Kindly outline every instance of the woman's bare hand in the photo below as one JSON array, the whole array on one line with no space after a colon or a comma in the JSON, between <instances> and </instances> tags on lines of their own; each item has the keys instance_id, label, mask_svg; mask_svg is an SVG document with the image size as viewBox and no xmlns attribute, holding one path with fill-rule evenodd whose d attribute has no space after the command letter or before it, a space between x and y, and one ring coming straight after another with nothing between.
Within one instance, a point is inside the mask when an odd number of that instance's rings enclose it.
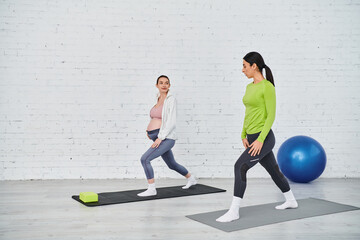
<instances>
[{"instance_id":1,"label":"woman's bare hand","mask_svg":"<svg viewBox=\"0 0 360 240\"><path fill-rule=\"evenodd\" d=\"M249 147L251 148L249 152L250 155L253 156L259 155L261 150L263 146L263 143L262 143L257 140L255 140Z\"/></svg>"},{"instance_id":2,"label":"woman's bare hand","mask_svg":"<svg viewBox=\"0 0 360 240\"><path fill-rule=\"evenodd\" d=\"M154 148L158 148L162 141L161 139L157 138L154 143L153 143L151 147Z\"/></svg>"}]
</instances>

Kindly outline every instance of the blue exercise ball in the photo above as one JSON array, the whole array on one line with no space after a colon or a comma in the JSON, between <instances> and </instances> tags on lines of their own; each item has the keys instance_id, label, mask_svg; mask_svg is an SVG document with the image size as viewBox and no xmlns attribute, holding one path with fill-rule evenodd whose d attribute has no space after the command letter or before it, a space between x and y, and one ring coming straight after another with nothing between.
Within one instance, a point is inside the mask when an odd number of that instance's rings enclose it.
<instances>
[{"instance_id":1,"label":"blue exercise ball","mask_svg":"<svg viewBox=\"0 0 360 240\"><path fill-rule=\"evenodd\" d=\"M324 150L320 143L314 139L310 137L304 136L294 136L285 141L280 147L277 154L277 158L279 166L284 175L289 179L294 182L302 183L306 183L314 180L320 176L324 170L326 165L326 155Z\"/></svg>"}]
</instances>

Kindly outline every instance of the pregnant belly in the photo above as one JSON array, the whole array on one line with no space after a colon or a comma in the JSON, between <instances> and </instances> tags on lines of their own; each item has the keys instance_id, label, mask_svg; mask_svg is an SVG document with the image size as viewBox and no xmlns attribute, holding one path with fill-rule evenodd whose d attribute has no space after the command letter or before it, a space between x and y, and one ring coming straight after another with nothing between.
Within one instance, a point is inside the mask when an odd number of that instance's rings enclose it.
<instances>
[{"instance_id":1,"label":"pregnant belly","mask_svg":"<svg viewBox=\"0 0 360 240\"><path fill-rule=\"evenodd\" d=\"M159 129L161 127L161 123L162 123L161 119L153 118L152 118L147 128L147 131L151 131L157 129Z\"/></svg>"}]
</instances>

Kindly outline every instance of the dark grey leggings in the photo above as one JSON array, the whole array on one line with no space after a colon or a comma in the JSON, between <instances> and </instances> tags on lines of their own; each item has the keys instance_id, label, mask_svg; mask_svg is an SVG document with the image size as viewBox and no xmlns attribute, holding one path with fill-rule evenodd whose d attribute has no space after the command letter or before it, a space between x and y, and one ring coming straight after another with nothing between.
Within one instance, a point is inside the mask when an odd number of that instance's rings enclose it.
<instances>
[{"instance_id":1,"label":"dark grey leggings","mask_svg":"<svg viewBox=\"0 0 360 240\"><path fill-rule=\"evenodd\" d=\"M275 183L281 190L282 192L286 192L290 190L289 184L287 180L280 170L272 150L275 144L275 137L271 129L265 140L262 148L259 155L252 156L248 153L250 149L248 148L244 151L235 164L234 169L235 173L234 196L238 197L243 198L244 193L246 188L246 174L248 170L259 162L266 170L268 172ZM260 133L254 134L248 134L247 138L250 144L255 141L258 137Z\"/></svg>"},{"instance_id":2,"label":"dark grey leggings","mask_svg":"<svg viewBox=\"0 0 360 240\"><path fill-rule=\"evenodd\" d=\"M175 140L165 138L157 148L153 148L151 147L142 155L141 159L141 163L144 169L147 179L153 179L154 177L154 173L153 169L151 165L151 161L156 158L160 156L161 156L169 168L185 176L188 174L188 170L184 167L176 162L174 158L173 154L171 150L175 143ZM156 141L159 131L159 129L155 129L157 130L147 131L148 135L152 141Z\"/></svg>"}]
</instances>

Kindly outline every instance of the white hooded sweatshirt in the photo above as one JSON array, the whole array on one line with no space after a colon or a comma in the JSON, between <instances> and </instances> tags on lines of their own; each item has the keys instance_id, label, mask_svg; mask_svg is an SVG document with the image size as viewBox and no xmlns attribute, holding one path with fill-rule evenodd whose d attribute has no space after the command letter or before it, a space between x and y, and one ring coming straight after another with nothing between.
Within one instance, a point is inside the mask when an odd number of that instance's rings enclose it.
<instances>
[{"instance_id":1,"label":"white hooded sweatshirt","mask_svg":"<svg viewBox=\"0 0 360 240\"><path fill-rule=\"evenodd\" d=\"M169 89L166 97L167 98L165 98L162 110L162 123L159 131L158 138L162 140L166 138L176 140L176 110L176 100L174 96L170 91ZM158 93L156 99L156 103L157 103L160 93Z\"/></svg>"}]
</instances>

